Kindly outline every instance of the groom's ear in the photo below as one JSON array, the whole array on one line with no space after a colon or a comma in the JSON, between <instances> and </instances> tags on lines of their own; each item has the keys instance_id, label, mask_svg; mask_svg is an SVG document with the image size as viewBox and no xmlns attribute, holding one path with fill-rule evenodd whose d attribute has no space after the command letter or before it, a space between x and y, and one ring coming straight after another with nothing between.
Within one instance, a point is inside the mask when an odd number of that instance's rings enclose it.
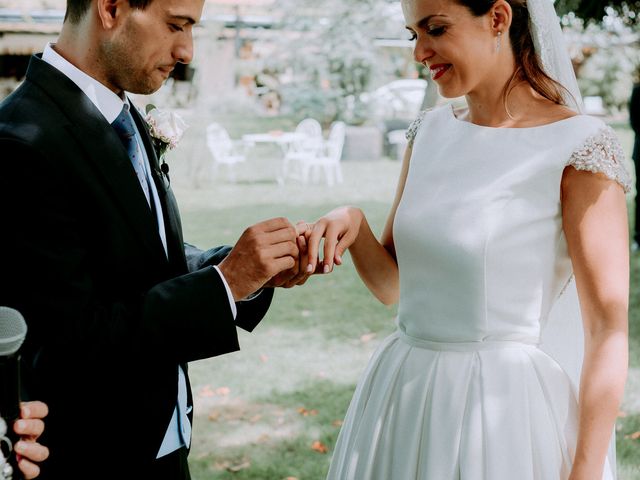
<instances>
[{"instance_id":1,"label":"groom's ear","mask_svg":"<svg viewBox=\"0 0 640 480\"><path fill-rule=\"evenodd\" d=\"M102 27L106 30L110 30L116 26L123 12L130 9L129 0L97 0L97 13Z\"/></svg>"}]
</instances>

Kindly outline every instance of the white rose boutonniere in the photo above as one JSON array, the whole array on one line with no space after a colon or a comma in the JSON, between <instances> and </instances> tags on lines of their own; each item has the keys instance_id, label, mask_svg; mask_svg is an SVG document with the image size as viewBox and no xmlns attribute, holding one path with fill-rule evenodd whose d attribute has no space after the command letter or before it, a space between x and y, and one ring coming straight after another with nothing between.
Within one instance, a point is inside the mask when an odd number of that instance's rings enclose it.
<instances>
[{"instance_id":1,"label":"white rose boutonniere","mask_svg":"<svg viewBox=\"0 0 640 480\"><path fill-rule=\"evenodd\" d=\"M150 104L146 106L146 120L149 126L149 131L151 136L159 158L162 162L161 169L164 174L168 173L169 169L164 160L164 156L167 151L175 148L181 139L185 131L188 126L180 116L173 112L161 110Z\"/></svg>"}]
</instances>

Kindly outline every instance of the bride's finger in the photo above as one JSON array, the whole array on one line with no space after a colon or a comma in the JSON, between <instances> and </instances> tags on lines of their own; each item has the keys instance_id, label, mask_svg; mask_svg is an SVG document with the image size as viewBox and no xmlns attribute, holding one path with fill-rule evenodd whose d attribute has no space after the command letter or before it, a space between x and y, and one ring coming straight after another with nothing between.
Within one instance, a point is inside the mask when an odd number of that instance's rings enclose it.
<instances>
[{"instance_id":1,"label":"bride's finger","mask_svg":"<svg viewBox=\"0 0 640 480\"><path fill-rule=\"evenodd\" d=\"M338 243L339 230L335 227L330 225L325 232L324 245L323 268L324 273L330 273L333 269L334 257L336 246Z\"/></svg>"},{"instance_id":2,"label":"bride's finger","mask_svg":"<svg viewBox=\"0 0 640 480\"><path fill-rule=\"evenodd\" d=\"M344 234L337 243L334 256L334 260L337 265L342 265L342 256L347 249L354 243L357 237L357 231L354 231L354 229L348 229Z\"/></svg>"},{"instance_id":3,"label":"bride's finger","mask_svg":"<svg viewBox=\"0 0 640 480\"><path fill-rule=\"evenodd\" d=\"M300 253L300 257L299 268L295 276L286 282L283 286L285 288L291 288L295 286L302 285L305 283L312 274L307 272L307 265L303 263L307 262L307 244L304 236L297 236L297 240L298 248Z\"/></svg>"},{"instance_id":4,"label":"bride's finger","mask_svg":"<svg viewBox=\"0 0 640 480\"><path fill-rule=\"evenodd\" d=\"M296 223L296 231L298 236L303 236L306 238L312 232L313 228L313 223L306 222L302 221L300 221Z\"/></svg>"},{"instance_id":5,"label":"bride's finger","mask_svg":"<svg viewBox=\"0 0 640 480\"><path fill-rule=\"evenodd\" d=\"M297 237L297 243L300 254L299 257L299 265L296 274L283 286L286 288L290 288L296 285L300 284L300 282L304 283L304 279L310 275L307 271L307 266L305 263L307 260L307 243L304 236L301 235Z\"/></svg>"},{"instance_id":6,"label":"bride's finger","mask_svg":"<svg viewBox=\"0 0 640 480\"><path fill-rule=\"evenodd\" d=\"M336 265L342 265L343 262L342 257L345 252L352 242L350 240L347 235L344 235L338 242L336 246L334 257L334 261Z\"/></svg>"},{"instance_id":7,"label":"bride's finger","mask_svg":"<svg viewBox=\"0 0 640 480\"><path fill-rule=\"evenodd\" d=\"M307 273L312 269L311 260L309 253L309 241L315 224L307 222L301 221L296 224L296 229L298 233L298 244L300 251L300 270ZM300 247L300 240L304 246L303 250Z\"/></svg>"},{"instance_id":8,"label":"bride's finger","mask_svg":"<svg viewBox=\"0 0 640 480\"><path fill-rule=\"evenodd\" d=\"M319 245L324 235L326 222L320 220L314 224L311 235L307 238L307 248L308 246L307 254L308 262L307 269L307 273L311 273L315 272L318 261Z\"/></svg>"}]
</instances>

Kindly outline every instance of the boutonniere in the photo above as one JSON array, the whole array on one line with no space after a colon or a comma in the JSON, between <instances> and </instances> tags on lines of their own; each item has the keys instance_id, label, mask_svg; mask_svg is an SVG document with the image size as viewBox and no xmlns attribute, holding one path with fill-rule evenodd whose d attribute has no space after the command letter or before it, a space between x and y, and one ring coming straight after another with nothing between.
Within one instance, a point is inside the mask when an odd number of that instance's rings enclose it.
<instances>
[{"instance_id":1,"label":"boutonniere","mask_svg":"<svg viewBox=\"0 0 640 480\"><path fill-rule=\"evenodd\" d=\"M146 106L146 121L149 127L149 132L158 156L162 162L161 166L161 170L165 175L169 173L169 168L164 160L164 156L167 151L175 148L181 139L185 131L188 126L180 116L173 112L158 109L153 105L150 104Z\"/></svg>"}]
</instances>

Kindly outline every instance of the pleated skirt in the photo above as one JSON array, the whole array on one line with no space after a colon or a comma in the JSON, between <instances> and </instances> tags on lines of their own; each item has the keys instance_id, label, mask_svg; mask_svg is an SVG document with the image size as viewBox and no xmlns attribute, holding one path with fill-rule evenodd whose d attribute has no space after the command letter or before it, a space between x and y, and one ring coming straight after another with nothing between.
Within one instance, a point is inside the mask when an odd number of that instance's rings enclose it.
<instances>
[{"instance_id":1,"label":"pleated skirt","mask_svg":"<svg viewBox=\"0 0 640 480\"><path fill-rule=\"evenodd\" d=\"M494 342L480 347L469 345L455 349L452 344L416 343L398 331L383 341L374 354L356 389L336 444L328 476L328 480L566 480L570 473L577 437L578 415L576 394L567 375L553 359L533 345L515 342ZM603 480L614 480L610 467L606 465Z\"/></svg>"}]
</instances>

